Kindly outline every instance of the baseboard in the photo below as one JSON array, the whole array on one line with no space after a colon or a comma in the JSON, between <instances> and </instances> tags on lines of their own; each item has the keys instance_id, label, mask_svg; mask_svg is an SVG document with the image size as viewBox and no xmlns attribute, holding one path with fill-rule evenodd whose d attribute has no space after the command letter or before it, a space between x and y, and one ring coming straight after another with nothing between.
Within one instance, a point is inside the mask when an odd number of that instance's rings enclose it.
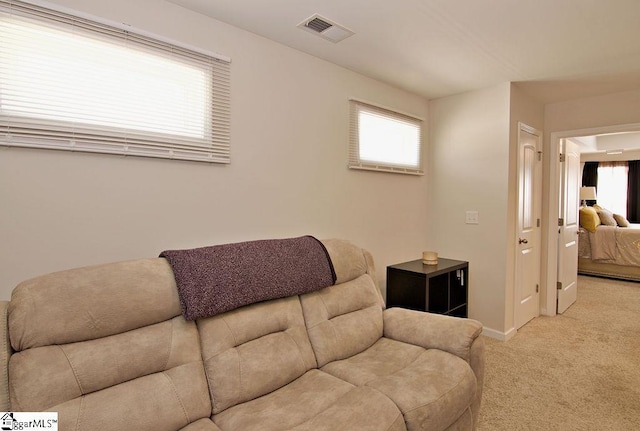
<instances>
[{"instance_id":1,"label":"baseboard","mask_svg":"<svg viewBox=\"0 0 640 431\"><path fill-rule=\"evenodd\" d=\"M482 335L497 339L501 341L506 341L512 338L517 332L515 328L510 329L506 332L501 332L490 328L484 327L482 333Z\"/></svg>"}]
</instances>

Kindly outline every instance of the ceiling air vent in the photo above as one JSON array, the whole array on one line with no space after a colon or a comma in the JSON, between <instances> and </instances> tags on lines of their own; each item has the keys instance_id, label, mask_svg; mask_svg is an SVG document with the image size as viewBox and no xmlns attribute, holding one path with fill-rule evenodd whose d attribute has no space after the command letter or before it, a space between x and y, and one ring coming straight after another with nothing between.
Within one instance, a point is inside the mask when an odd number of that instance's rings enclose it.
<instances>
[{"instance_id":1,"label":"ceiling air vent","mask_svg":"<svg viewBox=\"0 0 640 431\"><path fill-rule=\"evenodd\" d=\"M298 25L298 27L321 37L332 42L336 43L354 34L355 33L342 26L317 14L316 14L308 18Z\"/></svg>"},{"instance_id":2,"label":"ceiling air vent","mask_svg":"<svg viewBox=\"0 0 640 431\"><path fill-rule=\"evenodd\" d=\"M306 27L319 33L321 33L331 27L333 25L329 23L317 17L315 18L305 24Z\"/></svg>"},{"instance_id":3,"label":"ceiling air vent","mask_svg":"<svg viewBox=\"0 0 640 431\"><path fill-rule=\"evenodd\" d=\"M622 149L614 149L610 150L606 150L606 154L609 155L616 155L623 154L624 150Z\"/></svg>"}]
</instances>

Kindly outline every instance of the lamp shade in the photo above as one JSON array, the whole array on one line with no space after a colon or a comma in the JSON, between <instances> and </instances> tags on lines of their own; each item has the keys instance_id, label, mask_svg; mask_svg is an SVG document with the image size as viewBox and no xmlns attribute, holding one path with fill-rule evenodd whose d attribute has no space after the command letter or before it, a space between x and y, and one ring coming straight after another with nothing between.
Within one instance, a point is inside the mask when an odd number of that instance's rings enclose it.
<instances>
[{"instance_id":1,"label":"lamp shade","mask_svg":"<svg viewBox=\"0 0 640 431\"><path fill-rule=\"evenodd\" d=\"M583 200L596 200L596 187L589 186L587 187L581 187L580 192L580 199Z\"/></svg>"}]
</instances>

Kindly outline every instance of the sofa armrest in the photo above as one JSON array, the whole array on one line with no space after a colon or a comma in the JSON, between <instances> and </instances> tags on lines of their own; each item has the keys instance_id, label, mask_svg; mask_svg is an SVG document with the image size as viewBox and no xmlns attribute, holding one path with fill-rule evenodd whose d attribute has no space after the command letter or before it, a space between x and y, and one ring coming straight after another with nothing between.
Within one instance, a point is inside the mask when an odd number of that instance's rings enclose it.
<instances>
[{"instance_id":1,"label":"sofa armrest","mask_svg":"<svg viewBox=\"0 0 640 431\"><path fill-rule=\"evenodd\" d=\"M471 347L482 331L482 324L476 320L466 319L399 308L391 308L384 311L384 333L385 337L430 349L433 348L449 352L469 362L471 358Z\"/></svg>"},{"instance_id":2,"label":"sofa armrest","mask_svg":"<svg viewBox=\"0 0 640 431\"><path fill-rule=\"evenodd\" d=\"M482 324L476 320L466 319L399 308L391 308L384 311L384 336L399 341L420 346L427 349L437 349L449 352L467 361L476 377L477 387L475 397L471 405L471 411L475 430L478 420L483 388L485 369L485 360L484 339L479 336L482 330Z\"/></svg>"},{"instance_id":3,"label":"sofa armrest","mask_svg":"<svg viewBox=\"0 0 640 431\"><path fill-rule=\"evenodd\" d=\"M9 338L8 327L8 311L9 301L0 301L0 411L10 411L9 385L8 376L8 365L12 350Z\"/></svg>"}]
</instances>

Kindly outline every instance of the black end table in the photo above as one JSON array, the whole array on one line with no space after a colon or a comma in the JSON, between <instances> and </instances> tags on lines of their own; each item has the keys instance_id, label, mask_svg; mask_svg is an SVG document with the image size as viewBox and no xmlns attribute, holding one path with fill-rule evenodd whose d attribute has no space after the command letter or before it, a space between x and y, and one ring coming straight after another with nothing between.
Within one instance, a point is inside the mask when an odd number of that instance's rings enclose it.
<instances>
[{"instance_id":1,"label":"black end table","mask_svg":"<svg viewBox=\"0 0 640 431\"><path fill-rule=\"evenodd\" d=\"M438 265L429 265L423 264L421 259L392 265L387 267L387 307L399 307L460 317L467 317L468 311L467 307L468 295L468 262L442 258L438 258Z\"/></svg>"}]
</instances>

